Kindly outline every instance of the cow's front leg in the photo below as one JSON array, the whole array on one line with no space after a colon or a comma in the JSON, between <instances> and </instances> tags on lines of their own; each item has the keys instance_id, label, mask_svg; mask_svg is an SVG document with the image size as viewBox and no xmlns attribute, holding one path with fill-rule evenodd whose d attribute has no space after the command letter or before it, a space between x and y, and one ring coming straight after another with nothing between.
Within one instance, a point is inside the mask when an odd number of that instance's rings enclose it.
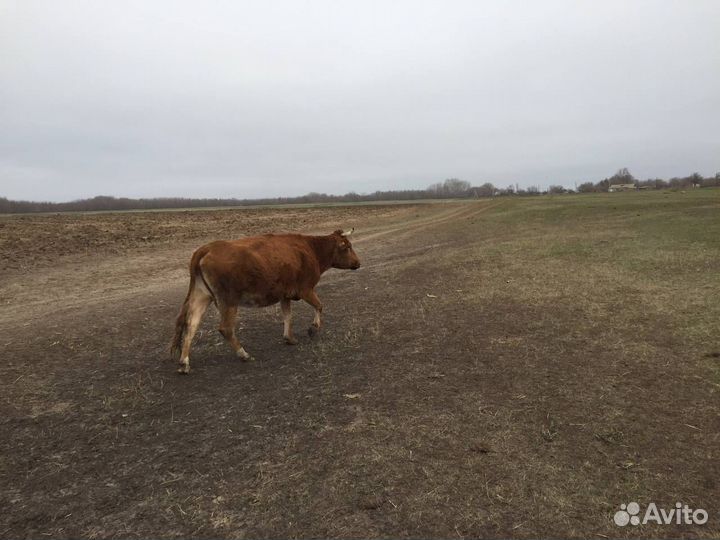
<instances>
[{"instance_id":1,"label":"cow's front leg","mask_svg":"<svg viewBox=\"0 0 720 540\"><path fill-rule=\"evenodd\" d=\"M308 329L308 333L311 338L316 335L320 329L322 323L321 319L321 315L323 307L321 302L314 290L310 290L303 298L306 302L315 308L315 316L312 325Z\"/></svg>"},{"instance_id":2,"label":"cow's front leg","mask_svg":"<svg viewBox=\"0 0 720 540\"><path fill-rule=\"evenodd\" d=\"M282 299L281 302L281 310L283 315L284 327L283 336L285 343L289 345L293 345L297 344L297 340L293 337L291 327L291 299Z\"/></svg>"}]
</instances>

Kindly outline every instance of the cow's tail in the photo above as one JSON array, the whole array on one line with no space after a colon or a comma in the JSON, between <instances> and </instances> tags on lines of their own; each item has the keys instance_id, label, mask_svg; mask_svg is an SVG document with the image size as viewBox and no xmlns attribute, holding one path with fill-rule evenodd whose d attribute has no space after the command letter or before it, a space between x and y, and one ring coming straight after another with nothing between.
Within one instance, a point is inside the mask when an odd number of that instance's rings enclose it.
<instances>
[{"instance_id":1,"label":"cow's tail","mask_svg":"<svg viewBox=\"0 0 720 540\"><path fill-rule=\"evenodd\" d=\"M179 313L176 319L174 336L170 345L170 354L173 358L178 356L181 352L183 339L187 326L187 318L190 300L195 287L196 279L200 278L204 281L200 267L200 262L209 250L204 246L194 252L190 264L190 279L188 291Z\"/></svg>"}]
</instances>

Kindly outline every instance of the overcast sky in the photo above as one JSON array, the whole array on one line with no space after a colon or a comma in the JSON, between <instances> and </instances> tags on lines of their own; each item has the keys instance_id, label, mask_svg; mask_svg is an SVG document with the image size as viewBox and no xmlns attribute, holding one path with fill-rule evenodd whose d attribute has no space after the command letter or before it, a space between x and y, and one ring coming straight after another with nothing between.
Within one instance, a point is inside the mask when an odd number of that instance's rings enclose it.
<instances>
[{"instance_id":1,"label":"overcast sky","mask_svg":"<svg viewBox=\"0 0 720 540\"><path fill-rule=\"evenodd\" d=\"M431 1L149 1L0 0L0 195L15 199L66 200L97 195L245 197L296 195L312 191L339 193L423 187L450 177L505 186L597 181L626 166L639 178L714 174L720 170L720 1Z\"/></svg>"}]
</instances>

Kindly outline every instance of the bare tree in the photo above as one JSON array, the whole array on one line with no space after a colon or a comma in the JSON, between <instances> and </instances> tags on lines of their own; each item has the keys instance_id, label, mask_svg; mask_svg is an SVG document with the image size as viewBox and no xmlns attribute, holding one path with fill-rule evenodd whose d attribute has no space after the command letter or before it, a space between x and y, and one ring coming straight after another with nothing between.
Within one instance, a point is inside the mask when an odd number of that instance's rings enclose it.
<instances>
[{"instance_id":1,"label":"bare tree","mask_svg":"<svg viewBox=\"0 0 720 540\"><path fill-rule=\"evenodd\" d=\"M635 183L635 179L627 168L620 168L609 180L609 185L622 184L630 184Z\"/></svg>"},{"instance_id":2,"label":"bare tree","mask_svg":"<svg viewBox=\"0 0 720 540\"><path fill-rule=\"evenodd\" d=\"M491 197L495 194L496 189L493 184L488 182L476 188L475 188L479 197Z\"/></svg>"}]
</instances>

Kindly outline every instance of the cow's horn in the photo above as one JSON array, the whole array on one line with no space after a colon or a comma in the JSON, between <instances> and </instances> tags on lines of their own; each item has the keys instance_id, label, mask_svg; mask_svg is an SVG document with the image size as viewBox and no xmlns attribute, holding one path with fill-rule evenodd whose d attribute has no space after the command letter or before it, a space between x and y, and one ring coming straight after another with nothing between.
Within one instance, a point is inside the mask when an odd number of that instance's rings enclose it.
<instances>
[{"instance_id":1,"label":"cow's horn","mask_svg":"<svg viewBox=\"0 0 720 540\"><path fill-rule=\"evenodd\" d=\"M354 227L349 230L349 231L341 233L343 234L341 235L346 237L351 235L354 231Z\"/></svg>"}]
</instances>

